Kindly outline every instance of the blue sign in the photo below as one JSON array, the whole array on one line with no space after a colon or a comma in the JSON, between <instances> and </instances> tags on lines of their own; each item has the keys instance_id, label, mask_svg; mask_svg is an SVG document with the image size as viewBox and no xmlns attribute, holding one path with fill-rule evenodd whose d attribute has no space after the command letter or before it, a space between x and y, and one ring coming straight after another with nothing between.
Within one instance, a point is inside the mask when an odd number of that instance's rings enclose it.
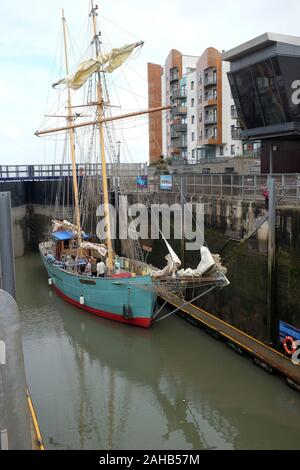
<instances>
[{"instance_id":1,"label":"blue sign","mask_svg":"<svg viewBox=\"0 0 300 470\"><path fill-rule=\"evenodd\" d=\"M160 189L163 190L172 190L172 175L161 175L160 178Z\"/></svg>"},{"instance_id":2,"label":"blue sign","mask_svg":"<svg viewBox=\"0 0 300 470\"><path fill-rule=\"evenodd\" d=\"M137 176L136 181L137 187L141 189L149 187L148 186L148 177L144 175L142 176Z\"/></svg>"},{"instance_id":3,"label":"blue sign","mask_svg":"<svg viewBox=\"0 0 300 470\"><path fill-rule=\"evenodd\" d=\"M295 341L298 340L300 340L300 330L282 321L280 321L279 324L279 332L280 340L282 340L282 341L288 336L292 337Z\"/></svg>"}]
</instances>

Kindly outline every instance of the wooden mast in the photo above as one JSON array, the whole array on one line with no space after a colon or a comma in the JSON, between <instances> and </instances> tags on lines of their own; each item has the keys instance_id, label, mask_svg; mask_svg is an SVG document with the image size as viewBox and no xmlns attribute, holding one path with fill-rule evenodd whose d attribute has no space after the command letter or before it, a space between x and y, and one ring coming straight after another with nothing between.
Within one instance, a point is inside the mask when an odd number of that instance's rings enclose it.
<instances>
[{"instance_id":1,"label":"wooden mast","mask_svg":"<svg viewBox=\"0 0 300 470\"><path fill-rule=\"evenodd\" d=\"M111 228L109 206L109 200L107 178L107 170L105 154L104 129L104 125L103 120L104 116L103 97L100 72L98 72L97 93L97 103L98 119L100 142L101 161L102 177L102 184L104 207L105 214L106 234L107 251L108 251L107 261L107 265L109 274L112 273L114 266L114 254L112 245L111 232ZM94 7L94 2L91 0L91 13L93 21L93 29L95 46L96 56L97 58L100 52L98 40L96 18L96 11Z\"/></svg>"},{"instance_id":2,"label":"wooden mast","mask_svg":"<svg viewBox=\"0 0 300 470\"><path fill-rule=\"evenodd\" d=\"M73 188L74 192L75 214L77 229L77 235L79 247L80 247L82 241L81 230L80 216L79 201L78 186L76 170L75 149L75 139L74 128L72 127L73 119L72 111L71 106L71 95L69 86L67 84L68 95L67 104L67 108L68 118L67 116L69 134L70 140L70 148L72 163ZM66 76L70 75L69 74L69 70L67 46L66 21L64 15L64 10L62 10L62 20L63 28L64 44L65 58Z\"/></svg>"},{"instance_id":3,"label":"wooden mast","mask_svg":"<svg viewBox=\"0 0 300 470\"><path fill-rule=\"evenodd\" d=\"M85 122L77 124L73 124L66 127L67 126L57 128L47 129L35 132L35 136L47 135L53 133L59 132L70 129L74 129L89 126L93 126L97 124L102 123L125 119L127 118L160 112L166 110L171 110L174 106L164 106L153 108L148 109L136 112L129 113L118 116L113 116L101 119L94 121Z\"/></svg>"}]
</instances>

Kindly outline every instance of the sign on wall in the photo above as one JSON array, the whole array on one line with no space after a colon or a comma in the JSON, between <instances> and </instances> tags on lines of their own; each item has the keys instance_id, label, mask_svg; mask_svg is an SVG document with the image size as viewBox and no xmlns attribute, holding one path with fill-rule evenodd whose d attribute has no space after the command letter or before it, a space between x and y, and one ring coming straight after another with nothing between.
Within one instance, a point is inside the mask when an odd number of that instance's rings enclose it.
<instances>
[{"instance_id":1,"label":"sign on wall","mask_svg":"<svg viewBox=\"0 0 300 470\"><path fill-rule=\"evenodd\" d=\"M172 179L172 175L161 175L160 178L160 189L163 190L172 190L172 183L173 183Z\"/></svg>"},{"instance_id":2,"label":"sign on wall","mask_svg":"<svg viewBox=\"0 0 300 470\"><path fill-rule=\"evenodd\" d=\"M280 321L279 324L279 332L280 340L284 340L286 336L290 336L295 340L300 340L300 330L289 324L282 321Z\"/></svg>"},{"instance_id":3,"label":"sign on wall","mask_svg":"<svg viewBox=\"0 0 300 470\"><path fill-rule=\"evenodd\" d=\"M137 176L136 181L137 186L139 189L143 189L148 187L148 177L144 175L140 176Z\"/></svg>"}]
</instances>

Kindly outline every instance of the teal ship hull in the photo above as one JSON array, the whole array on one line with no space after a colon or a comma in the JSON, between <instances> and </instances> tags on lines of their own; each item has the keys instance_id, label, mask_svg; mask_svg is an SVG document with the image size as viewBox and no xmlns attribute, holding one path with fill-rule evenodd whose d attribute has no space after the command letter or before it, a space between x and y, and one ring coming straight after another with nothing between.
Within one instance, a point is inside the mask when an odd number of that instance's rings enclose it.
<instances>
[{"instance_id":1,"label":"teal ship hull","mask_svg":"<svg viewBox=\"0 0 300 470\"><path fill-rule=\"evenodd\" d=\"M151 275L144 275L132 277L120 277L116 276L99 278L81 275L74 272L70 272L48 261L42 251L40 250L43 263L47 271L48 275L49 283L56 293L66 301L79 308L104 318L142 327L149 328L153 318L153 314L157 296L153 290Z\"/></svg>"}]
</instances>

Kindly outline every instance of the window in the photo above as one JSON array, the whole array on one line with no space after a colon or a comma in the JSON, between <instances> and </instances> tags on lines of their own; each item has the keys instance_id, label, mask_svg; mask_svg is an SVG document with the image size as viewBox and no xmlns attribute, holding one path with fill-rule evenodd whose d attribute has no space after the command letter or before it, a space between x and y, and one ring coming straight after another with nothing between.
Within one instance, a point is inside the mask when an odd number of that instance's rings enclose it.
<instances>
[{"instance_id":1,"label":"window","mask_svg":"<svg viewBox=\"0 0 300 470\"><path fill-rule=\"evenodd\" d=\"M195 158L196 156L196 149L193 149L192 152L192 158Z\"/></svg>"},{"instance_id":2,"label":"window","mask_svg":"<svg viewBox=\"0 0 300 470\"><path fill-rule=\"evenodd\" d=\"M195 122L195 117L193 114L191 117L191 124L194 124Z\"/></svg>"},{"instance_id":3,"label":"window","mask_svg":"<svg viewBox=\"0 0 300 470\"><path fill-rule=\"evenodd\" d=\"M235 155L235 145L231 145L231 155Z\"/></svg>"},{"instance_id":4,"label":"window","mask_svg":"<svg viewBox=\"0 0 300 470\"><path fill-rule=\"evenodd\" d=\"M216 99L217 99L217 89L214 89L213 92L213 98Z\"/></svg>"},{"instance_id":5,"label":"window","mask_svg":"<svg viewBox=\"0 0 300 470\"><path fill-rule=\"evenodd\" d=\"M238 115L237 117L237 111L235 105L231 105L231 118L233 119L237 119Z\"/></svg>"},{"instance_id":6,"label":"window","mask_svg":"<svg viewBox=\"0 0 300 470\"><path fill-rule=\"evenodd\" d=\"M195 141L195 134L196 133L192 132L191 137L192 141Z\"/></svg>"},{"instance_id":7,"label":"window","mask_svg":"<svg viewBox=\"0 0 300 470\"><path fill-rule=\"evenodd\" d=\"M218 132L218 130L216 126L214 129L214 133L213 134L214 138L217 138Z\"/></svg>"},{"instance_id":8,"label":"window","mask_svg":"<svg viewBox=\"0 0 300 470\"><path fill-rule=\"evenodd\" d=\"M220 156L224 156L224 146L221 146L220 149Z\"/></svg>"},{"instance_id":9,"label":"window","mask_svg":"<svg viewBox=\"0 0 300 470\"><path fill-rule=\"evenodd\" d=\"M191 90L194 90L194 81L191 81Z\"/></svg>"},{"instance_id":10,"label":"window","mask_svg":"<svg viewBox=\"0 0 300 470\"><path fill-rule=\"evenodd\" d=\"M194 98L192 98L191 101L191 107L194 107Z\"/></svg>"},{"instance_id":11,"label":"window","mask_svg":"<svg viewBox=\"0 0 300 470\"><path fill-rule=\"evenodd\" d=\"M297 106L290 107L290 89L287 97L287 84L293 79L289 76L295 72L287 72L295 69L294 60L290 57L284 57L280 55L263 61L233 73L229 73L229 80L231 88L239 113L243 115L243 127L250 129L260 127L284 123L299 119L294 113L295 110L298 115Z\"/></svg>"}]
</instances>

